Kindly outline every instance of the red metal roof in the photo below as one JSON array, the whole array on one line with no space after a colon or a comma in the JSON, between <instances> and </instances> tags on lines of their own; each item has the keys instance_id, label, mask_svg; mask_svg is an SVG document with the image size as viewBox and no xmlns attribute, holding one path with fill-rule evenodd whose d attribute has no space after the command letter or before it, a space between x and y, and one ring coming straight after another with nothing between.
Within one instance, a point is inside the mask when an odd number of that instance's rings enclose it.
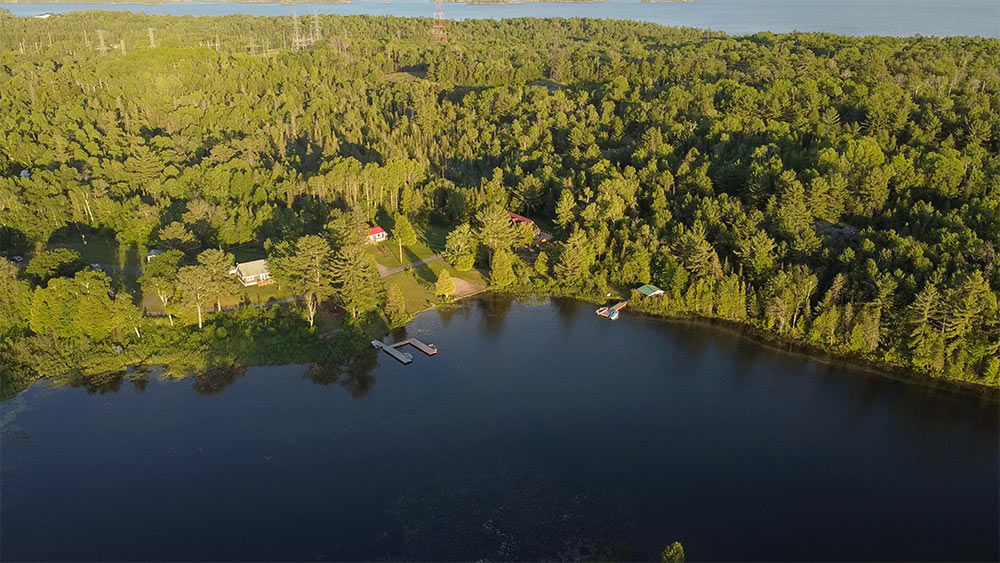
<instances>
[{"instance_id":1,"label":"red metal roof","mask_svg":"<svg viewBox=\"0 0 1000 563\"><path fill-rule=\"evenodd\" d=\"M379 226L374 226L369 229L368 237L375 235L386 232Z\"/></svg>"},{"instance_id":2,"label":"red metal roof","mask_svg":"<svg viewBox=\"0 0 1000 563\"><path fill-rule=\"evenodd\" d=\"M507 212L512 222L517 223L533 224L533 221L527 218L512 212Z\"/></svg>"}]
</instances>

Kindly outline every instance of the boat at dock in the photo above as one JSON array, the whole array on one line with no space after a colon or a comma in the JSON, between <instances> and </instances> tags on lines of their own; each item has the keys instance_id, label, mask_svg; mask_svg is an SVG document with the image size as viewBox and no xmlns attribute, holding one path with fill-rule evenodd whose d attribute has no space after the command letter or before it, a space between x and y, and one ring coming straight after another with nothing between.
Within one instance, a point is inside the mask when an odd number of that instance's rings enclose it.
<instances>
[{"instance_id":1,"label":"boat at dock","mask_svg":"<svg viewBox=\"0 0 1000 563\"><path fill-rule=\"evenodd\" d=\"M621 301L613 305L607 308L607 306L598 308L596 312L598 315L615 321L619 316L620 311L627 306L628 301Z\"/></svg>"}]
</instances>

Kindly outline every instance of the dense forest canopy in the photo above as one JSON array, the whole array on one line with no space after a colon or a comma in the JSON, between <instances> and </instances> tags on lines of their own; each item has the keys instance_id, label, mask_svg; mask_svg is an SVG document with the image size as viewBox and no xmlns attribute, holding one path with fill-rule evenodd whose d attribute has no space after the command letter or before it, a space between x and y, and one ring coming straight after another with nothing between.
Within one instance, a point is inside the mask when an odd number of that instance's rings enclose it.
<instances>
[{"instance_id":1,"label":"dense forest canopy","mask_svg":"<svg viewBox=\"0 0 1000 563\"><path fill-rule=\"evenodd\" d=\"M744 37L625 21L511 19L449 22L447 43L432 41L430 20L359 16L173 18L135 14L88 12L34 19L3 17L0 36L0 251L9 256L35 251L32 270L0 259L4 357L38 371L38 350L141 346L141 325L165 332L164 319L142 319L135 309L140 296L43 249L71 234L101 233L141 256L152 246L177 250L159 285L187 289L169 301L211 311L212 265L225 266L227 248L250 244L265 248L298 294L306 296L309 325L318 301L333 298L354 313L378 310L386 297L377 280L347 276L369 266L357 245L359 228L382 214L449 226L448 258L457 268L482 267L496 288L591 296L653 282L667 295L636 304L654 313L725 318L810 344L941 376L997 386L1000 371L1000 40L974 38L849 38L825 34L756 35ZM519 233L507 233L499 209L528 215L560 239L538 255L520 250ZM101 301L110 313L97 328L78 312L92 305L67 305L58 286ZM295 270L330 262L328 277L295 275ZM155 293L156 281L147 275L143 291Z\"/></svg>"}]
</instances>

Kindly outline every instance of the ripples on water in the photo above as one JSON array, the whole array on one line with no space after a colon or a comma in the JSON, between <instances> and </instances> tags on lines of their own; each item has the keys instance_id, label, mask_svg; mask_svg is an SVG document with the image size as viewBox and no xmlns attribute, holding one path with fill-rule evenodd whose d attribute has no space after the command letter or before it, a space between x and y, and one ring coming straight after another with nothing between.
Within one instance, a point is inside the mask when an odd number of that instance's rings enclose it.
<instances>
[{"instance_id":1,"label":"ripples on water","mask_svg":"<svg viewBox=\"0 0 1000 563\"><path fill-rule=\"evenodd\" d=\"M38 386L3 404L1 558L5 560L302 560L653 559L671 541L680 540L693 560L995 560L999 557L998 404L993 402L908 384L760 346L733 334L698 325L668 323L628 313L615 323L597 317L590 306L563 300L533 306L487 296L454 309L424 313L392 339L415 336L441 349L433 359L418 353L407 367L373 351L347 366L275 367L215 371L195 380L121 379L57 388Z\"/></svg>"}]
</instances>

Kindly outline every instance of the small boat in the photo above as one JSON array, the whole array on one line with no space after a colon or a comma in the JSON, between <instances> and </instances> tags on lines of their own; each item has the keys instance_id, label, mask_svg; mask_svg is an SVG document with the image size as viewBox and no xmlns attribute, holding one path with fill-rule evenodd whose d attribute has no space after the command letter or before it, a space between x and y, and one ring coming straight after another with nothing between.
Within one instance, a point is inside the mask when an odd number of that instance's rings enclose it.
<instances>
[{"instance_id":1,"label":"small boat","mask_svg":"<svg viewBox=\"0 0 1000 563\"><path fill-rule=\"evenodd\" d=\"M372 340L371 343L372 347L378 349L384 347L383 343L377 340Z\"/></svg>"},{"instance_id":2,"label":"small boat","mask_svg":"<svg viewBox=\"0 0 1000 563\"><path fill-rule=\"evenodd\" d=\"M617 310L613 310L607 317L611 320L615 320L617 319L619 315L619 311Z\"/></svg>"},{"instance_id":3,"label":"small boat","mask_svg":"<svg viewBox=\"0 0 1000 563\"><path fill-rule=\"evenodd\" d=\"M604 317L608 316L608 312L609 308L607 307L601 307L596 310L596 314L600 316L604 316Z\"/></svg>"}]
</instances>

